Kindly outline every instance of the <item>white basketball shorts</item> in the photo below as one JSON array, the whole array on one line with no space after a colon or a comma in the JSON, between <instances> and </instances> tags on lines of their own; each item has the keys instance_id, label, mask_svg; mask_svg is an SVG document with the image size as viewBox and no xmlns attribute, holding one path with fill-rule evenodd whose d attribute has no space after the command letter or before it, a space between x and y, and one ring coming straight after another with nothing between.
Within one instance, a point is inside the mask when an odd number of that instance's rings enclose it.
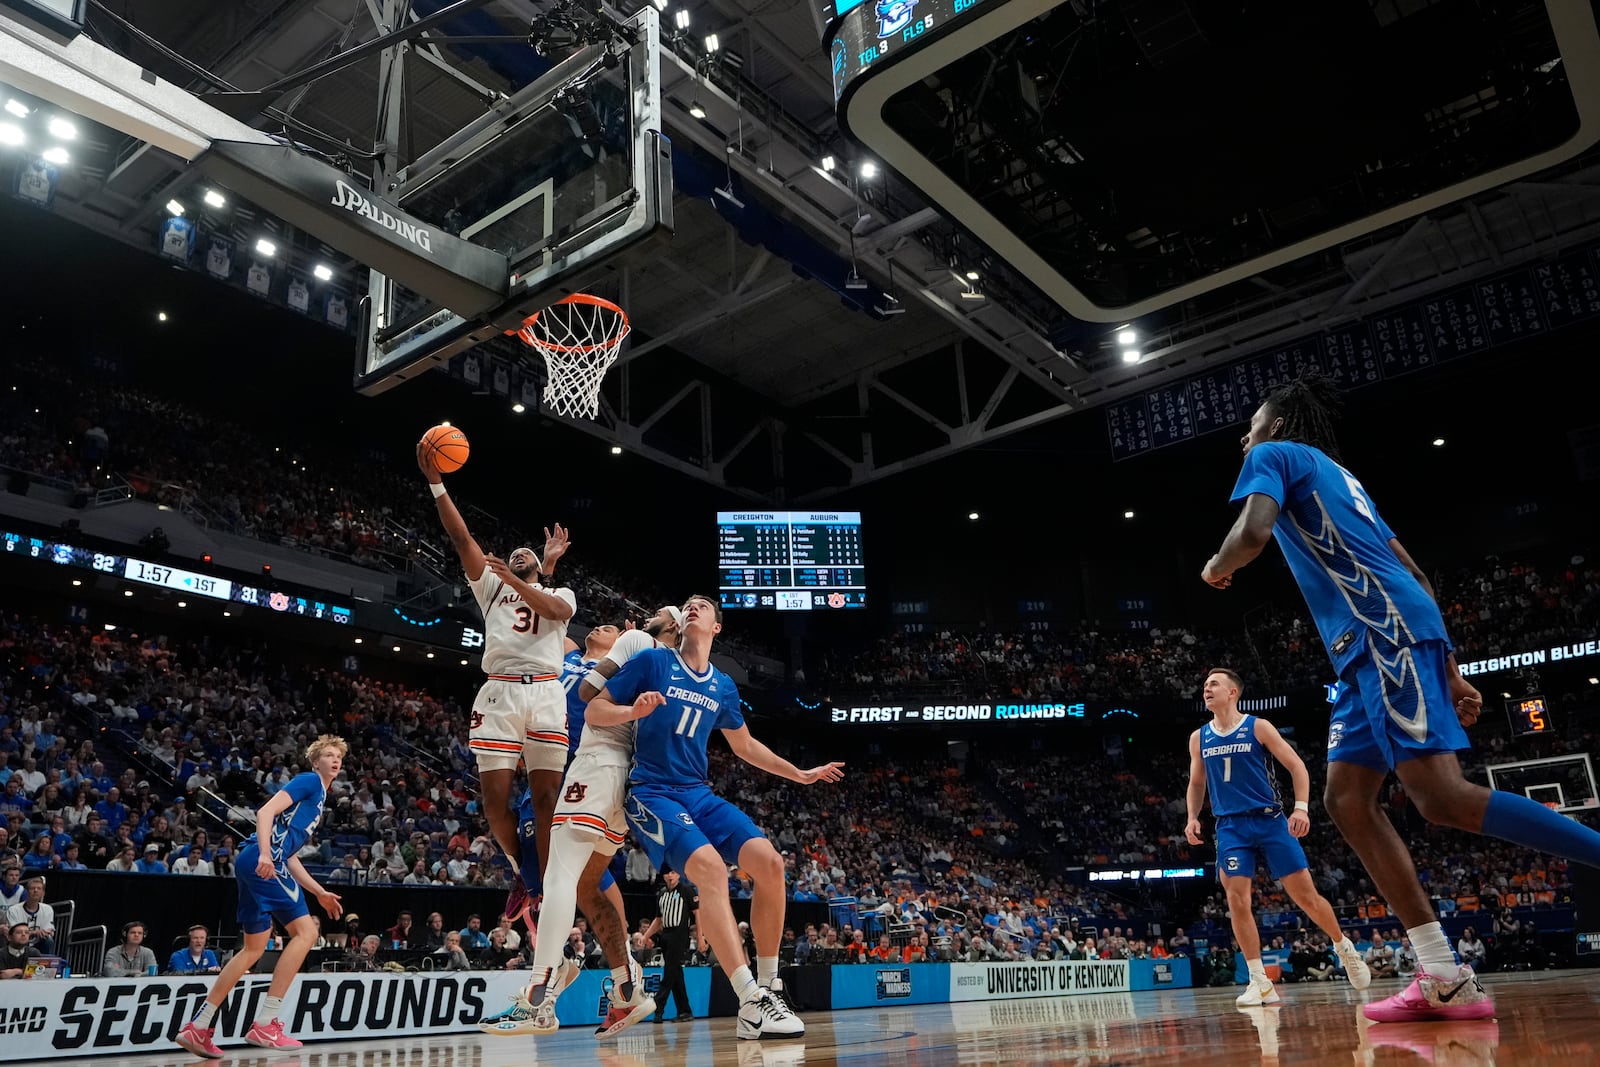
<instances>
[{"instance_id":1,"label":"white basketball shorts","mask_svg":"<svg viewBox=\"0 0 1600 1067\"><path fill-rule=\"evenodd\" d=\"M624 839L627 827L623 811L629 768L592 751L580 750L567 770L551 826L566 825L596 836L595 851L609 854L616 851Z\"/></svg>"},{"instance_id":2,"label":"white basketball shorts","mask_svg":"<svg viewBox=\"0 0 1600 1067\"><path fill-rule=\"evenodd\" d=\"M515 770L519 761L525 761L527 771L561 771L567 762L568 742L565 693L556 674L544 675L491 675L481 688L473 705L469 744L480 770Z\"/></svg>"}]
</instances>

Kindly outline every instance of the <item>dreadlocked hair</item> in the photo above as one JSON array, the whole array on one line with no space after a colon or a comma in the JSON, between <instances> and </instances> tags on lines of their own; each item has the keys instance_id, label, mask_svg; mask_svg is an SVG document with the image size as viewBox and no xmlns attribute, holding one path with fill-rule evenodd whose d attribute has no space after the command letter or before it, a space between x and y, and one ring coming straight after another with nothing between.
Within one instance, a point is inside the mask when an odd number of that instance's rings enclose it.
<instances>
[{"instance_id":1,"label":"dreadlocked hair","mask_svg":"<svg viewBox=\"0 0 1600 1067\"><path fill-rule=\"evenodd\" d=\"M1333 423L1342 409L1342 398L1335 382L1320 371L1304 370L1292 381L1271 394L1265 402L1272 417L1283 419L1283 428L1275 439L1295 441L1317 448L1336 462L1341 460Z\"/></svg>"}]
</instances>

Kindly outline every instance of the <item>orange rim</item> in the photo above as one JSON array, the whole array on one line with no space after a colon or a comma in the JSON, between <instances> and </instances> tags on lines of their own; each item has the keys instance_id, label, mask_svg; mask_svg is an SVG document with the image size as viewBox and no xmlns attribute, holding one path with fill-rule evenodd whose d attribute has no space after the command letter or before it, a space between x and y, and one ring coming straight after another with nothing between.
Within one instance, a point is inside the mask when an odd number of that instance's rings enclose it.
<instances>
[{"instance_id":1,"label":"orange rim","mask_svg":"<svg viewBox=\"0 0 1600 1067\"><path fill-rule=\"evenodd\" d=\"M505 330L506 335L516 335L531 347L563 354L583 354L612 347L620 343L632 329L626 311L612 301L585 293L573 293L547 308L535 312L526 318L522 327L516 330ZM538 339L533 331L540 315L552 308L564 304L584 304L613 312L621 319L622 329L602 342L584 345L564 345Z\"/></svg>"}]
</instances>

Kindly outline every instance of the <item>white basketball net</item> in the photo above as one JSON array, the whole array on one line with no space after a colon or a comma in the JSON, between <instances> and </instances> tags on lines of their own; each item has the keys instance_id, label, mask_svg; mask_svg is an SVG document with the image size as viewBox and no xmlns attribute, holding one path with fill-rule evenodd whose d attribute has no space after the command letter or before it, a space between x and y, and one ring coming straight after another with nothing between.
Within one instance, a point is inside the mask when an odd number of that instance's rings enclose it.
<instances>
[{"instance_id":1,"label":"white basketball net","mask_svg":"<svg viewBox=\"0 0 1600 1067\"><path fill-rule=\"evenodd\" d=\"M606 372L617 358L621 344L632 328L624 311L612 303L579 293L541 311L518 331L518 336L544 356L549 378L542 398L548 408L560 416L594 418L598 415L600 386Z\"/></svg>"}]
</instances>

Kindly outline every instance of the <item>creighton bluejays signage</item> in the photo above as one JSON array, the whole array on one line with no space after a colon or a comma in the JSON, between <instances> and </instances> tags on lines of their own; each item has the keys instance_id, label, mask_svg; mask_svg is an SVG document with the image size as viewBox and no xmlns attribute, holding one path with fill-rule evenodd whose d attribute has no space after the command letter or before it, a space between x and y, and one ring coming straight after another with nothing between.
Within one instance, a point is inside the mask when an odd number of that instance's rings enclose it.
<instances>
[{"instance_id":1,"label":"creighton bluejays signage","mask_svg":"<svg viewBox=\"0 0 1600 1067\"><path fill-rule=\"evenodd\" d=\"M398 218L376 206L361 193L341 179L337 181L334 195L330 202L334 206L362 216L379 225L426 252L432 252L432 238L429 230Z\"/></svg>"}]
</instances>

